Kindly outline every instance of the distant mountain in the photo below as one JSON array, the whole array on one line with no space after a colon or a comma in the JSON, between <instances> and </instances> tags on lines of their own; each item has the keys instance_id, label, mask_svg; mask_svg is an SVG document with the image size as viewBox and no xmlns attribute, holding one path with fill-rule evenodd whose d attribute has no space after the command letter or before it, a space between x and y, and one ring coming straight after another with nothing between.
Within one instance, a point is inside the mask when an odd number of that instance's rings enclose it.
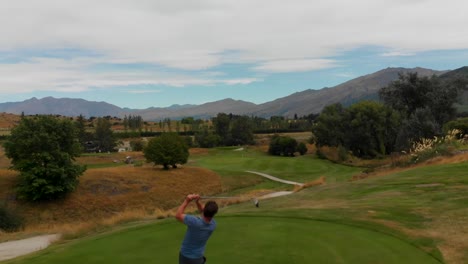
<instances>
[{"instance_id":1,"label":"distant mountain","mask_svg":"<svg viewBox=\"0 0 468 264\"><path fill-rule=\"evenodd\" d=\"M388 68L377 72L357 78L331 88L324 88L320 90L307 90L300 92L269 102L259 105L257 110L253 114L259 116L267 116L276 115L293 117L295 113L300 116L312 113L318 113L326 106L335 103L340 103L346 106L365 99L372 100L378 99L378 92L382 87L386 86L391 82L398 79L399 73L417 72L419 76L426 76L439 75L445 73L445 71L437 71L421 68L406 69L408 68Z\"/></svg>"},{"instance_id":2,"label":"distant mountain","mask_svg":"<svg viewBox=\"0 0 468 264\"><path fill-rule=\"evenodd\" d=\"M440 76L441 80L447 83L459 82L463 82L465 87L465 89L459 98L459 102L456 105L456 106L460 112L468 112L468 66L463 67L446 73Z\"/></svg>"},{"instance_id":3,"label":"distant mountain","mask_svg":"<svg viewBox=\"0 0 468 264\"><path fill-rule=\"evenodd\" d=\"M0 112L19 114L57 114L67 116L77 116L81 114L87 117L96 116L118 116L122 117L127 114L140 115L144 120L153 121L160 120L165 118L180 119L184 117L207 118L215 116L219 113L229 113L243 115L253 115L262 117L279 116L292 117L296 114L300 116L319 112L327 105L334 103L341 103L346 106L365 99L377 100L379 90L393 81L398 79L398 75L402 73L416 72L421 76L430 76L435 75L440 76L443 81L449 82L461 78L468 80L468 66L451 71L438 71L421 68L389 68L357 78L333 87L316 90L311 89L295 93L285 97L279 98L273 101L257 105L253 103L239 100L228 99L197 105L173 105L169 107L152 107L145 109L135 109L123 108L104 102L92 102L81 99L59 98L48 97L41 99L34 98L21 102L0 103ZM462 98L468 106L467 91ZM467 106L462 102L462 108Z\"/></svg>"},{"instance_id":4,"label":"distant mountain","mask_svg":"<svg viewBox=\"0 0 468 264\"><path fill-rule=\"evenodd\" d=\"M133 112L133 114L141 115L144 120L158 120L166 118L179 119L184 117L205 118L209 118L215 116L219 113L247 114L252 112L257 106L256 104L239 100L227 99L217 101L194 106L187 107L171 108L150 108Z\"/></svg>"},{"instance_id":5,"label":"distant mountain","mask_svg":"<svg viewBox=\"0 0 468 264\"><path fill-rule=\"evenodd\" d=\"M0 103L0 112L4 112L16 114L21 114L23 111L25 115L40 114L54 114L66 116L77 116L81 114L87 117L96 116L117 116L123 111L120 107L104 102L96 102L79 99L61 98L59 99L51 97L47 97L40 99L34 97L23 102L9 103Z\"/></svg>"}]
</instances>

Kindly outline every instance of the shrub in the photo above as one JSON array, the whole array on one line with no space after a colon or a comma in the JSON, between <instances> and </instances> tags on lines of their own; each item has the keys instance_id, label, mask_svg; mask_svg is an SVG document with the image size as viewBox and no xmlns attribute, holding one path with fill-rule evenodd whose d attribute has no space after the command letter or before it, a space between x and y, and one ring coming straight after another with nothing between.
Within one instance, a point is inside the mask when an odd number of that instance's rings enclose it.
<instances>
[{"instance_id":1,"label":"shrub","mask_svg":"<svg viewBox=\"0 0 468 264\"><path fill-rule=\"evenodd\" d=\"M2 230L6 232L14 232L19 230L23 228L24 226L22 217L15 211L13 209L9 208L5 205L0 204L0 230Z\"/></svg>"},{"instance_id":2,"label":"shrub","mask_svg":"<svg viewBox=\"0 0 468 264\"><path fill-rule=\"evenodd\" d=\"M285 136L274 135L271 140L269 147L268 153L272 155L283 156L293 156L297 149L297 141L291 137Z\"/></svg>"},{"instance_id":3,"label":"shrub","mask_svg":"<svg viewBox=\"0 0 468 264\"><path fill-rule=\"evenodd\" d=\"M459 130L450 130L445 136L441 137L435 137L432 139L428 139L424 138L418 141L413 143L410 153L412 158L412 163L416 163L428 160L437 156L447 156L452 155L463 141L462 139L458 139L460 132Z\"/></svg>"},{"instance_id":4,"label":"shrub","mask_svg":"<svg viewBox=\"0 0 468 264\"><path fill-rule=\"evenodd\" d=\"M306 154L308 150L305 144L306 143L300 142L297 147L297 151L301 154L299 155L303 155Z\"/></svg>"},{"instance_id":5,"label":"shrub","mask_svg":"<svg viewBox=\"0 0 468 264\"><path fill-rule=\"evenodd\" d=\"M143 150L145 146L145 142L142 140L140 139L130 140L130 145L133 151L141 151Z\"/></svg>"}]
</instances>

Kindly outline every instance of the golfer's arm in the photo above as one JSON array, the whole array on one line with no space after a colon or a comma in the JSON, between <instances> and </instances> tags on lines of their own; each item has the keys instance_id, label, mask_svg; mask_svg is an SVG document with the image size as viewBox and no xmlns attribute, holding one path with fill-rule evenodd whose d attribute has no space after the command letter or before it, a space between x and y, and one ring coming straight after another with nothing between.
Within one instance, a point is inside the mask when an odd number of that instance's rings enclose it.
<instances>
[{"instance_id":1,"label":"golfer's arm","mask_svg":"<svg viewBox=\"0 0 468 264\"><path fill-rule=\"evenodd\" d=\"M188 198L187 200L186 198L182 204L181 204L177 210L175 218L179 221L183 223L185 215L184 212L189 202Z\"/></svg>"},{"instance_id":2,"label":"golfer's arm","mask_svg":"<svg viewBox=\"0 0 468 264\"><path fill-rule=\"evenodd\" d=\"M199 213L202 214L204 209L204 207L200 202L199 200L196 200L196 202L198 209Z\"/></svg>"}]
</instances>

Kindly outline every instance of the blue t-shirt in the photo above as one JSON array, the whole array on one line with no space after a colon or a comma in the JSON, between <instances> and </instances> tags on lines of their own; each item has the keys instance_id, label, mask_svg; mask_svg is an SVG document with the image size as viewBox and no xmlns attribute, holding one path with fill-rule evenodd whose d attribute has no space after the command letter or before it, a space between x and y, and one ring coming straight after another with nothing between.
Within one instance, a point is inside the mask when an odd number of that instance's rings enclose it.
<instances>
[{"instance_id":1,"label":"blue t-shirt","mask_svg":"<svg viewBox=\"0 0 468 264\"><path fill-rule=\"evenodd\" d=\"M189 215L185 215L183 223L187 225L187 229L181 248L181 252L185 257L194 259L202 257L204 253L205 249L206 243L212 233L216 227L216 223L213 218L208 224L200 217Z\"/></svg>"}]
</instances>

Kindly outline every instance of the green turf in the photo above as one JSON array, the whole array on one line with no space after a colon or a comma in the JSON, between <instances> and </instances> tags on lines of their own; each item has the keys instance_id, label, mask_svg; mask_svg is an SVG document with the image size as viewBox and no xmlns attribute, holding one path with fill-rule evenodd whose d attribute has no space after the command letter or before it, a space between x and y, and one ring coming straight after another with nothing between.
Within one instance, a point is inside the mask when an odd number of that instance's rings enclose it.
<instances>
[{"instance_id":1,"label":"green turf","mask_svg":"<svg viewBox=\"0 0 468 264\"><path fill-rule=\"evenodd\" d=\"M208 168L217 172L222 176L235 176L246 175L245 170L256 171L268 174L282 179L303 182L311 181L325 175L327 183L341 182L349 180L353 175L362 170L361 168L339 165L326 160L318 159L311 155L292 157L284 157L274 156L247 148L241 151L236 151L235 148L219 148L210 150L210 154L191 157L196 165ZM246 174L251 177L256 177L253 175Z\"/></svg>"},{"instance_id":2,"label":"green turf","mask_svg":"<svg viewBox=\"0 0 468 264\"><path fill-rule=\"evenodd\" d=\"M410 244L397 238L368 230L350 226L298 218L285 218L256 216L244 217L233 217L219 216L217 220L219 226L208 243L206 254L210 263L220 263L225 264L236 263L302 263L379 263L383 264L400 263L424 264L439 263L436 259ZM147 225L118 232L109 235L96 237L62 245L54 246L40 253L6 263L54 264L63 263L71 264L79 263L176 263L178 251L185 227L174 220L167 220L160 223Z\"/></svg>"}]
</instances>

